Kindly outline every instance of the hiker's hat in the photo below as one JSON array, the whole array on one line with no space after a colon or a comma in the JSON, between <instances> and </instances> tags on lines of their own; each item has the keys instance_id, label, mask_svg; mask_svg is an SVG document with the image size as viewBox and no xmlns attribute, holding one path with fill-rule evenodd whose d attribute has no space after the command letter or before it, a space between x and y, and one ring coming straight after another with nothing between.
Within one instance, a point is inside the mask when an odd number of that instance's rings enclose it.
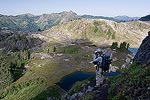
<instances>
[{"instance_id":1,"label":"hiker's hat","mask_svg":"<svg viewBox=\"0 0 150 100\"><path fill-rule=\"evenodd\" d=\"M95 52L96 53L102 53L102 51L99 47Z\"/></svg>"}]
</instances>

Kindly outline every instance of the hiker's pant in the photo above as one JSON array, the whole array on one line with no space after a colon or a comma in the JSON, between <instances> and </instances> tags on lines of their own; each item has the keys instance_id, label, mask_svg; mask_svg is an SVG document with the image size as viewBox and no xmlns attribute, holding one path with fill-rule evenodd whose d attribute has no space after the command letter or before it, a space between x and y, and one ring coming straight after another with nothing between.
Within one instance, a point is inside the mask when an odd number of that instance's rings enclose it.
<instances>
[{"instance_id":1,"label":"hiker's pant","mask_svg":"<svg viewBox=\"0 0 150 100\"><path fill-rule=\"evenodd\" d=\"M100 68L97 64L96 69L96 71L99 71L99 67Z\"/></svg>"},{"instance_id":2,"label":"hiker's pant","mask_svg":"<svg viewBox=\"0 0 150 100\"><path fill-rule=\"evenodd\" d=\"M98 70L96 68L96 86L99 86L103 83L104 77L102 74L102 68L99 67Z\"/></svg>"}]
</instances>

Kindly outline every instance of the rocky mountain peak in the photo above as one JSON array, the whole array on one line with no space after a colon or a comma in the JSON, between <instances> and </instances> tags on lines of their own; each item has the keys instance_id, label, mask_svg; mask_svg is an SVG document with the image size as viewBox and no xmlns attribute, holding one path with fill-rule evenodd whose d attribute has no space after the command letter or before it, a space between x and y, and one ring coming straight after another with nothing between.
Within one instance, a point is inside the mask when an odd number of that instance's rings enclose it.
<instances>
[{"instance_id":1,"label":"rocky mountain peak","mask_svg":"<svg viewBox=\"0 0 150 100\"><path fill-rule=\"evenodd\" d=\"M78 15L74 12L72 11L64 11L60 13L63 14L73 14Z\"/></svg>"},{"instance_id":2,"label":"rocky mountain peak","mask_svg":"<svg viewBox=\"0 0 150 100\"><path fill-rule=\"evenodd\" d=\"M34 15L30 13L25 13L27 14L18 15L16 16L23 17L34 17Z\"/></svg>"},{"instance_id":3,"label":"rocky mountain peak","mask_svg":"<svg viewBox=\"0 0 150 100\"><path fill-rule=\"evenodd\" d=\"M140 62L145 64L150 65L150 30L148 33L148 37L147 35L146 37L142 42L139 48L137 53L136 54L134 58L135 61Z\"/></svg>"},{"instance_id":4,"label":"rocky mountain peak","mask_svg":"<svg viewBox=\"0 0 150 100\"><path fill-rule=\"evenodd\" d=\"M78 16L75 12L71 11L67 12L69 11L65 11L61 13L62 17L61 21L59 22L62 23L67 22L73 20L73 19L77 19L78 17Z\"/></svg>"}]
</instances>

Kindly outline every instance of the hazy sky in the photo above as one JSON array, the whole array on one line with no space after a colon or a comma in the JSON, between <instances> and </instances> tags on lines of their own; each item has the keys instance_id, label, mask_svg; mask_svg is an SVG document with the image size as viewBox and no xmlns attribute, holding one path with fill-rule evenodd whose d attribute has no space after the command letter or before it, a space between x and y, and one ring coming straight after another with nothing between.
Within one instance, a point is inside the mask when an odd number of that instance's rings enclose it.
<instances>
[{"instance_id":1,"label":"hazy sky","mask_svg":"<svg viewBox=\"0 0 150 100\"><path fill-rule=\"evenodd\" d=\"M71 10L75 12L79 15L88 14L92 15L107 16L127 15L130 16L140 16L138 17L144 16L150 14L150 0L0 0L0 14L11 15L16 15L26 13L31 13L37 15L39 15L45 13L53 13L65 11L69 11Z\"/></svg>"}]
</instances>

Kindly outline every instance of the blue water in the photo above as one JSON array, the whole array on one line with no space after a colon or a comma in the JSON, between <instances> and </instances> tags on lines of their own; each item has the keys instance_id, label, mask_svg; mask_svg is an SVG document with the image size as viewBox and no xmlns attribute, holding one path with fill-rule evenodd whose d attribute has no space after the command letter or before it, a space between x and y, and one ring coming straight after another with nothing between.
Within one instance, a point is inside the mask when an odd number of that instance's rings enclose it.
<instances>
[{"instance_id":1,"label":"blue water","mask_svg":"<svg viewBox=\"0 0 150 100\"><path fill-rule=\"evenodd\" d=\"M58 85L62 88L67 91L70 89L71 89L71 88L74 84L75 83L78 81L82 81L91 77L95 77L95 72L75 72L73 73L68 75L61 79L62 80L58 83L56 84ZM121 74L117 72L112 72L110 73L105 73L102 75L107 76L115 76Z\"/></svg>"},{"instance_id":2,"label":"blue water","mask_svg":"<svg viewBox=\"0 0 150 100\"><path fill-rule=\"evenodd\" d=\"M73 73L68 75L61 79L62 80L58 83L56 84L58 85L65 90L67 90L71 89L71 88L75 82L80 81L87 79L91 77L94 77L95 75L95 73L90 72L92 73L82 72L75 72Z\"/></svg>"},{"instance_id":3,"label":"blue water","mask_svg":"<svg viewBox=\"0 0 150 100\"><path fill-rule=\"evenodd\" d=\"M138 50L138 48L128 48L128 50L132 52L134 54L136 54Z\"/></svg>"}]
</instances>

